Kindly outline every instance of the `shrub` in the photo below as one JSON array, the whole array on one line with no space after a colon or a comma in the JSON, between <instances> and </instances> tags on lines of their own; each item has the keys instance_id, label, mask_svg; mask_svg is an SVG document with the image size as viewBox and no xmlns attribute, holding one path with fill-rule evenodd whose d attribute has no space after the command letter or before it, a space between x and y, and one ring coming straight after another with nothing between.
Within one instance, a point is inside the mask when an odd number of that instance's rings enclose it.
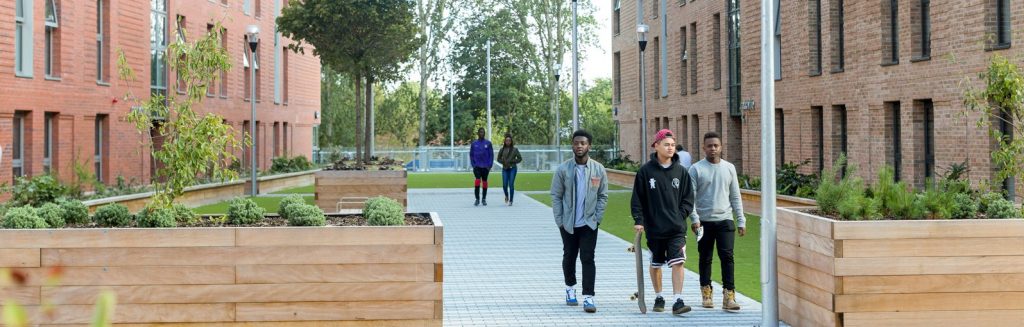
<instances>
[{"instance_id":1,"label":"shrub","mask_svg":"<svg viewBox=\"0 0 1024 327\"><path fill-rule=\"evenodd\" d=\"M55 203L47 203L37 209L37 213L47 224L51 228L61 228L65 226L65 211L61 206Z\"/></svg>"},{"instance_id":2,"label":"shrub","mask_svg":"<svg viewBox=\"0 0 1024 327\"><path fill-rule=\"evenodd\" d=\"M131 225L133 217L126 206L116 203L111 203L98 208L93 216L93 219L98 225L106 227L126 227Z\"/></svg>"},{"instance_id":3,"label":"shrub","mask_svg":"<svg viewBox=\"0 0 1024 327\"><path fill-rule=\"evenodd\" d=\"M17 178L14 185L11 189L12 196L10 201L15 205L25 205L40 206L43 204L51 202L68 194L68 188L60 183L56 178L51 175L47 174L29 178L23 177Z\"/></svg>"},{"instance_id":4,"label":"shrub","mask_svg":"<svg viewBox=\"0 0 1024 327\"><path fill-rule=\"evenodd\" d=\"M368 221L368 224L372 226L381 226L404 225L404 211L402 205L393 199L381 196L369 199L365 202L364 214Z\"/></svg>"},{"instance_id":5,"label":"shrub","mask_svg":"<svg viewBox=\"0 0 1024 327\"><path fill-rule=\"evenodd\" d=\"M303 155L299 155L291 158L291 164L297 171L301 171L308 170L312 169L314 165L311 161Z\"/></svg>"},{"instance_id":6,"label":"shrub","mask_svg":"<svg viewBox=\"0 0 1024 327\"><path fill-rule=\"evenodd\" d=\"M232 224L241 225L253 224L261 220L265 212L263 208L258 206L252 199L247 198L237 197L230 202L227 213L229 220Z\"/></svg>"},{"instance_id":7,"label":"shrub","mask_svg":"<svg viewBox=\"0 0 1024 327\"><path fill-rule=\"evenodd\" d=\"M282 218L289 219L290 217L290 207L294 205L306 204L305 199L300 195L296 194L292 194L287 196L281 200L279 206L278 213Z\"/></svg>"},{"instance_id":8,"label":"shrub","mask_svg":"<svg viewBox=\"0 0 1024 327\"><path fill-rule=\"evenodd\" d=\"M805 195L813 195L814 189L819 182L817 175L812 174L806 175L799 172L799 168L811 162L808 159L800 163L784 163L777 171L776 184L778 194L789 195L797 195L798 191Z\"/></svg>"},{"instance_id":9,"label":"shrub","mask_svg":"<svg viewBox=\"0 0 1024 327\"><path fill-rule=\"evenodd\" d=\"M272 164L269 173L286 173L303 171L312 169L313 165L305 156L300 155L291 158L285 157L277 157L272 159Z\"/></svg>"},{"instance_id":10,"label":"shrub","mask_svg":"<svg viewBox=\"0 0 1024 327\"><path fill-rule=\"evenodd\" d=\"M816 193L816 200L820 210L827 215L839 215L838 211L839 203L843 201L852 191L849 187L849 178L844 178L841 180L837 178L837 173L843 170L846 165L846 159L845 155L841 155L835 162L833 166L823 171ZM847 171L846 176L851 176L851 169L846 167Z\"/></svg>"},{"instance_id":11,"label":"shrub","mask_svg":"<svg viewBox=\"0 0 1024 327\"><path fill-rule=\"evenodd\" d=\"M154 208L148 207L142 209L137 216L138 224L139 227L150 228L164 228L175 227L177 226L176 217L176 213L173 209L160 207Z\"/></svg>"},{"instance_id":12,"label":"shrub","mask_svg":"<svg viewBox=\"0 0 1024 327\"><path fill-rule=\"evenodd\" d=\"M945 219L950 218L953 210L953 194L957 193L943 191L934 185L929 185L921 195L922 204L927 210L927 216L931 219Z\"/></svg>"},{"instance_id":13,"label":"shrub","mask_svg":"<svg viewBox=\"0 0 1024 327\"><path fill-rule=\"evenodd\" d=\"M88 207L78 200L64 198L57 201L64 211L64 219L67 224L85 224L89 223L89 216Z\"/></svg>"},{"instance_id":14,"label":"shrub","mask_svg":"<svg viewBox=\"0 0 1024 327\"><path fill-rule=\"evenodd\" d=\"M6 212L1 227L15 229L28 229L47 228L48 226L45 220L38 215L37 209L29 206L11 208Z\"/></svg>"},{"instance_id":15,"label":"shrub","mask_svg":"<svg viewBox=\"0 0 1024 327\"><path fill-rule=\"evenodd\" d=\"M980 198L979 205L979 211L983 212L987 212L990 204L999 200L1005 200L1005 197L1001 193L993 192L983 194Z\"/></svg>"},{"instance_id":16,"label":"shrub","mask_svg":"<svg viewBox=\"0 0 1024 327\"><path fill-rule=\"evenodd\" d=\"M988 204L985 212L987 217L994 219L1017 218L1021 213L1016 208L1013 202L1003 199L999 199Z\"/></svg>"},{"instance_id":17,"label":"shrub","mask_svg":"<svg viewBox=\"0 0 1024 327\"><path fill-rule=\"evenodd\" d=\"M323 211L319 207L303 203L300 204L296 203L288 206L289 215L287 219L289 225L296 226L322 226L326 225L326 219Z\"/></svg>"},{"instance_id":18,"label":"shrub","mask_svg":"<svg viewBox=\"0 0 1024 327\"><path fill-rule=\"evenodd\" d=\"M173 211L175 220L178 225L191 225L197 223L199 220L199 215L194 212L193 210L186 206L181 204L175 203L171 209Z\"/></svg>"},{"instance_id":19,"label":"shrub","mask_svg":"<svg viewBox=\"0 0 1024 327\"><path fill-rule=\"evenodd\" d=\"M952 201L953 203L951 215L951 218L958 219L965 219L976 218L978 211L978 203L970 195L963 193L958 193L953 195Z\"/></svg>"},{"instance_id":20,"label":"shrub","mask_svg":"<svg viewBox=\"0 0 1024 327\"><path fill-rule=\"evenodd\" d=\"M879 180L871 189L874 198L878 199L880 204L880 212L883 217L901 219L916 219L921 218L913 209L916 198L914 194L901 182L898 183L894 181L894 173L891 167L883 167L879 172Z\"/></svg>"}]
</instances>

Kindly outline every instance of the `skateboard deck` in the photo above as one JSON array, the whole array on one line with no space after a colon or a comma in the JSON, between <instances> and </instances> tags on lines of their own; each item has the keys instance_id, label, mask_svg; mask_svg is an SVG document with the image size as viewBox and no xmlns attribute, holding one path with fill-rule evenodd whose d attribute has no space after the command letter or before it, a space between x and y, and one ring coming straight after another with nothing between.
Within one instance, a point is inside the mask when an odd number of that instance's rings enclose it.
<instances>
[{"instance_id":1,"label":"skateboard deck","mask_svg":"<svg viewBox=\"0 0 1024 327\"><path fill-rule=\"evenodd\" d=\"M636 260L635 261L636 269L637 289L636 296L638 303L639 309L642 314L646 314L647 310L644 298L644 283L643 260L643 253L641 243L643 232L636 232L636 235L634 239L633 246Z\"/></svg>"}]
</instances>

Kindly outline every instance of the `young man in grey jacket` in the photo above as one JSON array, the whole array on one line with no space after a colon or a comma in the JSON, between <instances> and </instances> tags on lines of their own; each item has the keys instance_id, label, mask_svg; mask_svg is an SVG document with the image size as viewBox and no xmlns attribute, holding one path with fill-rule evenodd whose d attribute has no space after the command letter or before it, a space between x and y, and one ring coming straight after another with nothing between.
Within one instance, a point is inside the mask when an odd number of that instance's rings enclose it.
<instances>
[{"instance_id":1,"label":"young man in grey jacket","mask_svg":"<svg viewBox=\"0 0 1024 327\"><path fill-rule=\"evenodd\" d=\"M700 285L702 293L702 307L713 308L711 280L712 255L716 245L720 261L723 284L723 309L727 311L738 311L740 307L735 300L734 267L733 255L735 235L745 236L746 219L744 215L736 170L732 164L721 158L722 143L720 134L714 132L709 132L704 135L703 144L705 158L690 167L689 171L696 193L696 209L693 214L700 224L695 224L694 231L699 226L704 228L704 235L698 242Z\"/></svg>"},{"instance_id":2,"label":"young man in grey jacket","mask_svg":"<svg viewBox=\"0 0 1024 327\"><path fill-rule=\"evenodd\" d=\"M584 311L590 313L596 312L594 285L596 270L594 261L598 227L602 220L608 200L607 189L607 176L603 165L589 158L589 153L592 137L589 133L583 130L578 130L573 134L572 143L574 158L559 165L553 177L551 189L553 214L555 222L559 228L563 246L562 266L566 288L566 304L572 306L578 305L575 291L576 279L576 265L577 255L582 262L583 278Z\"/></svg>"}]
</instances>

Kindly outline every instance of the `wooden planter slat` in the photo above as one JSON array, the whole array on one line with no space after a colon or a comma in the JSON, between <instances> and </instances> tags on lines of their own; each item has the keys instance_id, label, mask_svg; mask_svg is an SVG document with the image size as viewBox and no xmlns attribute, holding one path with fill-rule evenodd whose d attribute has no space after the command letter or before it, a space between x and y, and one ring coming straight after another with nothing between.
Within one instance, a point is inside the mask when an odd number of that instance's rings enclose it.
<instances>
[{"instance_id":1,"label":"wooden planter slat","mask_svg":"<svg viewBox=\"0 0 1024 327\"><path fill-rule=\"evenodd\" d=\"M0 299L7 300L11 300L23 305L37 305L41 304L40 291L40 287L20 286L7 286L5 287L0 287Z\"/></svg>"},{"instance_id":2,"label":"wooden planter slat","mask_svg":"<svg viewBox=\"0 0 1024 327\"><path fill-rule=\"evenodd\" d=\"M17 248L15 249L0 249L0 267L40 267L40 248Z\"/></svg>"},{"instance_id":3,"label":"wooden planter slat","mask_svg":"<svg viewBox=\"0 0 1024 327\"><path fill-rule=\"evenodd\" d=\"M264 264L330 264L342 262L351 263L435 263L436 250L434 245L355 245L351 246L285 246L263 247L209 247L187 248L103 248L81 249L42 249L42 262L48 266L89 266L93 267L111 265L130 266L179 265L241 265Z\"/></svg>"},{"instance_id":4,"label":"wooden planter slat","mask_svg":"<svg viewBox=\"0 0 1024 327\"><path fill-rule=\"evenodd\" d=\"M1024 325L1024 220L854 221L838 221L787 209L778 209L778 261L780 317L792 326L863 326L896 325L902 326L967 325L979 326ZM830 242L833 252L827 256Z\"/></svg>"},{"instance_id":5,"label":"wooden planter slat","mask_svg":"<svg viewBox=\"0 0 1024 327\"><path fill-rule=\"evenodd\" d=\"M337 204L344 198L368 198L382 196L394 199L403 205L403 207L407 206L407 172L403 170L393 171L320 171L315 174L315 204L326 212L336 212L338 208Z\"/></svg>"},{"instance_id":6,"label":"wooden planter slat","mask_svg":"<svg viewBox=\"0 0 1024 327\"><path fill-rule=\"evenodd\" d=\"M9 249L30 247L41 248L105 248L128 247L197 247L232 246L235 242L235 232L227 228L164 228L160 229L150 228L141 229L133 228L95 228L93 229L74 229L6 230L2 232L0 239L0 247Z\"/></svg>"},{"instance_id":7,"label":"wooden planter slat","mask_svg":"<svg viewBox=\"0 0 1024 327\"><path fill-rule=\"evenodd\" d=\"M360 302L303 302L281 303L241 303L237 305L237 321L299 321L322 320L375 320L432 319L434 315L434 301L362 301Z\"/></svg>"},{"instance_id":8,"label":"wooden planter slat","mask_svg":"<svg viewBox=\"0 0 1024 327\"><path fill-rule=\"evenodd\" d=\"M302 227L284 228L269 230L257 227L237 229L236 240L238 246L332 246L357 245L377 245L400 244L404 245L425 244L434 244L433 226L409 226L402 228L387 227L313 228ZM388 234L388 237L379 237L383 234Z\"/></svg>"},{"instance_id":9,"label":"wooden planter slat","mask_svg":"<svg viewBox=\"0 0 1024 327\"><path fill-rule=\"evenodd\" d=\"M242 303L285 302L338 302L361 301L422 301L437 299L441 293L440 283L428 282L392 282L390 283L301 283L267 284L201 285L106 286L73 286L43 287L41 297L56 303L73 305L78 304L86 305L95 303L96 295L103 290L112 290L118 294L117 304L172 304L207 303Z\"/></svg>"},{"instance_id":10,"label":"wooden planter slat","mask_svg":"<svg viewBox=\"0 0 1024 327\"><path fill-rule=\"evenodd\" d=\"M250 265L238 266L236 273L237 282L243 284L280 283L346 283L369 282L434 282L435 278L434 264L402 264L355 264L333 265Z\"/></svg>"},{"instance_id":11,"label":"wooden planter slat","mask_svg":"<svg viewBox=\"0 0 1024 327\"><path fill-rule=\"evenodd\" d=\"M143 323L166 322L229 322L234 321L235 309L235 304L123 304L117 303L111 323ZM27 306L26 310L32 322L42 324L87 324L91 322L95 310L94 305L62 305L54 307L52 314L42 314L39 306Z\"/></svg>"},{"instance_id":12,"label":"wooden planter slat","mask_svg":"<svg viewBox=\"0 0 1024 327\"><path fill-rule=\"evenodd\" d=\"M143 285L178 285L229 284L235 282L235 268L231 266L144 266L138 267L107 266L103 267L62 267L59 283L62 286ZM46 278L51 272L51 267L19 269L19 272L26 273L28 286L45 286Z\"/></svg>"}]
</instances>

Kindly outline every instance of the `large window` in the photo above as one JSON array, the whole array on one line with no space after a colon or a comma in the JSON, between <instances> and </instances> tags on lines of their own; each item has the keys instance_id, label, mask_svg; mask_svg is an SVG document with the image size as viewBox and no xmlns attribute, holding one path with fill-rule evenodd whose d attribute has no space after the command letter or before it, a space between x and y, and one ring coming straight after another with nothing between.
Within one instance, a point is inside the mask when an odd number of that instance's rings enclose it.
<instances>
[{"instance_id":1,"label":"large window","mask_svg":"<svg viewBox=\"0 0 1024 327\"><path fill-rule=\"evenodd\" d=\"M96 0L96 7L96 79L98 83L105 84L109 79L109 65L110 60L108 38L109 40L109 9L108 0Z\"/></svg>"},{"instance_id":2,"label":"large window","mask_svg":"<svg viewBox=\"0 0 1024 327\"><path fill-rule=\"evenodd\" d=\"M52 78L60 76L60 48L61 42L59 26L60 16L60 9L57 0L46 0L45 31L45 76Z\"/></svg>"},{"instance_id":3,"label":"large window","mask_svg":"<svg viewBox=\"0 0 1024 327\"><path fill-rule=\"evenodd\" d=\"M712 46L714 66L714 81L713 88L717 90L721 88L722 78L721 28L721 21L719 13L714 13L712 21L713 24L712 29Z\"/></svg>"},{"instance_id":4,"label":"large window","mask_svg":"<svg viewBox=\"0 0 1024 327\"><path fill-rule=\"evenodd\" d=\"M151 21L151 48L150 55L151 63L150 67L151 77L151 93L155 95L166 95L167 87L167 63L166 59L167 37L167 15L166 0L152 0Z\"/></svg>"},{"instance_id":5,"label":"large window","mask_svg":"<svg viewBox=\"0 0 1024 327\"><path fill-rule=\"evenodd\" d=\"M613 0L613 9L612 26L612 30L614 36L620 33L620 18L621 4L621 0Z\"/></svg>"},{"instance_id":6,"label":"large window","mask_svg":"<svg viewBox=\"0 0 1024 327\"><path fill-rule=\"evenodd\" d=\"M824 130L823 107L819 106L812 107L812 126L811 130L812 134L812 140L817 148L817 168L819 173L823 172L825 165L825 160L824 151L825 147Z\"/></svg>"},{"instance_id":7,"label":"large window","mask_svg":"<svg viewBox=\"0 0 1024 327\"><path fill-rule=\"evenodd\" d=\"M44 173L50 173L53 166L53 146L55 142L54 135L54 121L57 114L51 113L46 113L44 116L44 145L43 150L44 154L43 163L43 167Z\"/></svg>"},{"instance_id":8,"label":"large window","mask_svg":"<svg viewBox=\"0 0 1024 327\"><path fill-rule=\"evenodd\" d=\"M621 103L622 96L621 95L622 84L621 77L621 61L620 52L615 52L613 55L613 80L614 103Z\"/></svg>"},{"instance_id":9,"label":"large window","mask_svg":"<svg viewBox=\"0 0 1024 327\"><path fill-rule=\"evenodd\" d=\"M814 76L822 74L822 36L821 25L822 21L821 16L821 0L810 0L808 7L809 43L809 74Z\"/></svg>"},{"instance_id":10,"label":"large window","mask_svg":"<svg viewBox=\"0 0 1024 327\"><path fill-rule=\"evenodd\" d=\"M995 9L994 7L995 14L994 39L996 48L1005 48L1011 45L1012 36L1011 15L1010 0L995 0Z\"/></svg>"},{"instance_id":11,"label":"large window","mask_svg":"<svg viewBox=\"0 0 1024 327\"><path fill-rule=\"evenodd\" d=\"M13 131L12 144L12 172L14 180L25 175L25 122L27 115L25 112L16 112L13 118L12 131Z\"/></svg>"},{"instance_id":12,"label":"large window","mask_svg":"<svg viewBox=\"0 0 1024 327\"><path fill-rule=\"evenodd\" d=\"M290 135L290 131L288 122L282 122L282 132L283 156L290 156L290 145L289 140L291 139Z\"/></svg>"},{"instance_id":13,"label":"large window","mask_svg":"<svg viewBox=\"0 0 1024 327\"><path fill-rule=\"evenodd\" d=\"M228 94L228 75L226 69L222 69L220 72L220 87L219 94L222 98L226 98ZM229 53L231 52L227 52L228 46L228 36L226 28L221 28L220 33L221 45L225 52Z\"/></svg>"},{"instance_id":14,"label":"large window","mask_svg":"<svg viewBox=\"0 0 1024 327\"><path fill-rule=\"evenodd\" d=\"M272 126L272 140L273 142L272 157L280 157L279 147L280 149L280 122L274 122Z\"/></svg>"},{"instance_id":15,"label":"large window","mask_svg":"<svg viewBox=\"0 0 1024 327\"><path fill-rule=\"evenodd\" d=\"M894 175L894 179L898 181L902 178L902 174L901 123L901 111L900 102L896 101L885 102L884 106L885 114L885 122L883 132L886 145L887 159L885 163L893 168Z\"/></svg>"},{"instance_id":16,"label":"large window","mask_svg":"<svg viewBox=\"0 0 1024 327\"><path fill-rule=\"evenodd\" d=\"M94 171L97 181L102 183L105 179L104 176L104 163L105 165L104 155L107 150L106 147L109 141L105 138L106 133L105 129L106 117L105 115L98 115L95 120L94 129Z\"/></svg>"},{"instance_id":17,"label":"large window","mask_svg":"<svg viewBox=\"0 0 1024 327\"><path fill-rule=\"evenodd\" d=\"M914 12L913 19L913 23L914 35L912 45L915 57L911 60L924 60L930 58L931 43L930 42L931 35L930 30L930 0L915 0L918 1L912 4L912 8Z\"/></svg>"},{"instance_id":18,"label":"large window","mask_svg":"<svg viewBox=\"0 0 1024 327\"><path fill-rule=\"evenodd\" d=\"M728 14L727 18L728 22L728 48L729 86L728 103L730 114L735 117L740 116L741 88L741 60L740 31L740 4L739 0L727 0L727 4Z\"/></svg>"},{"instance_id":19,"label":"large window","mask_svg":"<svg viewBox=\"0 0 1024 327\"><path fill-rule=\"evenodd\" d=\"M16 76L27 77L32 77L33 55L33 0L14 0L15 4L15 28L14 41L15 63L15 72Z\"/></svg>"},{"instance_id":20,"label":"large window","mask_svg":"<svg viewBox=\"0 0 1024 327\"><path fill-rule=\"evenodd\" d=\"M882 61L882 65L895 64L899 63L899 49L898 42L899 38L898 13L898 0L882 0L882 19L880 20L882 37L882 50L883 56Z\"/></svg>"},{"instance_id":21,"label":"large window","mask_svg":"<svg viewBox=\"0 0 1024 327\"><path fill-rule=\"evenodd\" d=\"M775 80L781 80L782 76L782 48L781 31L780 0L774 0L775 19L774 28L774 41L773 45L774 49L774 76Z\"/></svg>"},{"instance_id":22,"label":"large window","mask_svg":"<svg viewBox=\"0 0 1024 327\"><path fill-rule=\"evenodd\" d=\"M187 27L186 21L186 17L181 15L176 15L176 26L175 37L177 42L182 43L188 42L187 41L185 32ZM184 94L186 91L187 85L184 77L181 73L181 71L176 70L176 88L177 92ZM181 59L185 59L183 54Z\"/></svg>"},{"instance_id":23,"label":"large window","mask_svg":"<svg viewBox=\"0 0 1024 327\"><path fill-rule=\"evenodd\" d=\"M654 37L653 42L651 43L654 56L654 83L656 86L654 89L655 93L653 98L660 99L662 94L663 88L661 76L662 76L661 68L662 68L661 62L660 41L659 37Z\"/></svg>"},{"instance_id":24,"label":"large window","mask_svg":"<svg viewBox=\"0 0 1024 327\"><path fill-rule=\"evenodd\" d=\"M282 88L283 104L287 105L289 102L289 50L285 47L282 51Z\"/></svg>"},{"instance_id":25,"label":"large window","mask_svg":"<svg viewBox=\"0 0 1024 327\"><path fill-rule=\"evenodd\" d=\"M697 91L697 77L698 73L697 52L696 50L697 46L697 27L695 22L690 24L690 40L689 44L693 45L695 51L689 52L689 62L691 63L690 76L690 93L694 95Z\"/></svg>"},{"instance_id":26,"label":"large window","mask_svg":"<svg viewBox=\"0 0 1024 327\"><path fill-rule=\"evenodd\" d=\"M780 108L775 108L775 131L776 137L775 141L776 145L775 147L776 153L776 166L779 167L786 163L785 153L786 155L785 140L785 122L784 111Z\"/></svg>"},{"instance_id":27,"label":"large window","mask_svg":"<svg viewBox=\"0 0 1024 327\"><path fill-rule=\"evenodd\" d=\"M848 153L848 140L847 135L848 131L847 127L847 109L845 105L832 105L832 117L831 121L832 129L831 137L832 149L832 161L836 160L840 155L844 155ZM839 173L843 176L845 173L845 168Z\"/></svg>"},{"instance_id":28,"label":"large window","mask_svg":"<svg viewBox=\"0 0 1024 327\"><path fill-rule=\"evenodd\" d=\"M689 77L688 72L688 67L687 38L688 34L685 26L680 28L680 71L681 95L685 96L688 92L687 81Z\"/></svg>"},{"instance_id":29,"label":"large window","mask_svg":"<svg viewBox=\"0 0 1024 327\"><path fill-rule=\"evenodd\" d=\"M835 73L844 71L845 67L845 34L843 0L833 0L829 2L831 7L830 12L832 44L831 57L832 66L831 71Z\"/></svg>"}]
</instances>

